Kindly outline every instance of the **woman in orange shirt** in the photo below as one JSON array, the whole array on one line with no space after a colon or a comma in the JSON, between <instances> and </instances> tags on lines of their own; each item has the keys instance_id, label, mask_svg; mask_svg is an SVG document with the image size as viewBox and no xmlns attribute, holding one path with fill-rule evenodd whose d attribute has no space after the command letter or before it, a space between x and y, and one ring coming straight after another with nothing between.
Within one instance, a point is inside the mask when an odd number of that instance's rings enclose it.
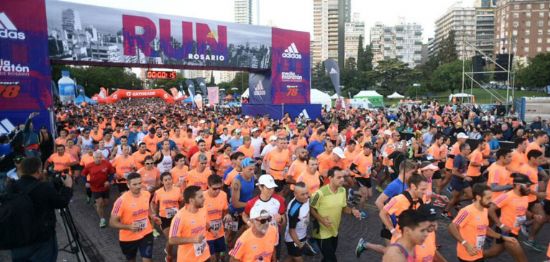
<instances>
[{"instance_id":1,"label":"woman in orange shirt","mask_svg":"<svg viewBox=\"0 0 550 262\"><path fill-rule=\"evenodd\" d=\"M223 178L224 171L231 166L230 153L231 155L231 146L229 145L224 145L222 149L221 149L223 153L216 158L215 168L216 170L216 174Z\"/></svg>"},{"instance_id":2,"label":"woman in orange shirt","mask_svg":"<svg viewBox=\"0 0 550 262\"><path fill-rule=\"evenodd\" d=\"M161 173L160 179L162 187L156 190L151 201L151 209L153 212L153 218L156 224L160 226L165 237L168 238L170 226L172 219L183 204L183 200L181 192L179 189L173 186L172 175L168 172ZM166 243L166 251L168 255L172 254L172 247L167 240Z\"/></svg>"},{"instance_id":3,"label":"woman in orange shirt","mask_svg":"<svg viewBox=\"0 0 550 262\"><path fill-rule=\"evenodd\" d=\"M142 178L142 182L145 189L151 193L152 193L157 189L159 184L160 184L160 173L159 171L154 165L153 157L148 155L145 159L145 167L142 168L137 171L141 176Z\"/></svg>"},{"instance_id":4,"label":"woman in orange shirt","mask_svg":"<svg viewBox=\"0 0 550 262\"><path fill-rule=\"evenodd\" d=\"M174 160L175 164L174 168L172 168L170 172L172 176L172 180L175 185L180 188L180 191L182 191L186 188L183 187L185 178L188 174L189 170L189 168L186 164L186 159L184 155L180 153L179 153L175 156Z\"/></svg>"}]
</instances>

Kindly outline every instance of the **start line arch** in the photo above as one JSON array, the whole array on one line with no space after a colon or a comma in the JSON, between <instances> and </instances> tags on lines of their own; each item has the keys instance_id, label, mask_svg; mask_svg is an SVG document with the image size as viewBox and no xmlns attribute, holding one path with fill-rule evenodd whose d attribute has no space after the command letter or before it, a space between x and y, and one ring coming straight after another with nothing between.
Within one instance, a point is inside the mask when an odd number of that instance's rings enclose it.
<instances>
[{"instance_id":1,"label":"start line arch","mask_svg":"<svg viewBox=\"0 0 550 262\"><path fill-rule=\"evenodd\" d=\"M14 123L22 123L31 111L43 112L35 121L37 126L51 124L48 110L52 105L51 74L50 63L78 65L211 70L250 71L249 86L250 93L249 104L242 107L245 114L269 114L274 118L280 118L286 110L292 115L305 109L312 118L320 114L320 106L312 107L310 103L310 33L271 27L240 24L111 8L53 0L3 0L0 10L0 19L4 27L0 31L0 119L7 118ZM17 96L2 96L2 86L19 86Z\"/></svg>"},{"instance_id":2,"label":"start line arch","mask_svg":"<svg viewBox=\"0 0 550 262\"><path fill-rule=\"evenodd\" d=\"M139 98L159 98L163 99L167 103L171 104L177 101L183 100L183 97L175 98L163 89L134 90L119 89L108 96L104 96L96 95L91 98L101 104L109 104L114 103L120 100L126 99Z\"/></svg>"}]
</instances>

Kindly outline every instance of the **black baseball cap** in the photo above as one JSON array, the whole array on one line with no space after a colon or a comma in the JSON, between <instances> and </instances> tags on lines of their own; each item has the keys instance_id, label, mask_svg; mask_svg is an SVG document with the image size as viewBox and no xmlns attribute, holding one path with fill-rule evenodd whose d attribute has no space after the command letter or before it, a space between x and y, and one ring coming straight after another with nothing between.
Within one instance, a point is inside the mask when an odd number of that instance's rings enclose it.
<instances>
[{"instance_id":1,"label":"black baseball cap","mask_svg":"<svg viewBox=\"0 0 550 262\"><path fill-rule=\"evenodd\" d=\"M513 183L516 184L525 184L529 185L533 184L529 178L529 177L523 174L519 173L513 173L512 175L513 179Z\"/></svg>"},{"instance_id":2,"label":"black baseball cap","mask_svg":"<svg viewBox=\"0 0 550 262\"><path fill-rule=\"evenodd\" d=\"M429 221L436 221L438 217L436 208L433 205L429 204L422 204L417 210L419 216L422 217L423 217Z\"/></svg>"}]
</instances>

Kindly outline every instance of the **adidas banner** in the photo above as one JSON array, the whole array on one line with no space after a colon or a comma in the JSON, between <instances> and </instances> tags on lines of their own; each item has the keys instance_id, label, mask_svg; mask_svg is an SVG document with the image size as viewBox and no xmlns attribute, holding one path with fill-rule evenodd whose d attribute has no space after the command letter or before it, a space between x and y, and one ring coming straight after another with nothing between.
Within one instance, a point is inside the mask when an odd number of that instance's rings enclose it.
<instances>
[{"instance_id":1,"label":"adidas banner","mask_svg":"<svg viewBox=\"0 0 550 262\"><path fill-rule=\"evenodd\" d=\"M249 73L249 104L272 104L272 97L271 78L267 75L263 74Z\"/></svg>"},{"instance_id":2,"label":"adidas banner","mask_svg":"<svg viewBox=\"0 0 550 262\"><path fill-rule=\"evenodd\" d=\"M310 103L310 42L309 33L273 28L272 31L272 68L271 72L272 86L272 104L305 104Z\"/></svg>"},{"instance_id":3,"label":"adidas banner","mask_svg":"<svg viewBox=\"0 0 550 262\"><path fill-rule=\"evenodd\" d=\"M0 120L6 119L15 125L24 124L31 112L39 112L39 115L34 118L33 123L35 127L43 126L52 127L49 109L52 105L52 92L50 62L48 58L48 41L45 4L45 0L2 0L0 6Z\"/></svg>"},{"instance_id":4,"label":"adidas banner","mask_svg":"<svg viewBox=\"0 0 550 262\"><path fill-rule=\"evenodd\" d=\"M324 64L326 72L329 76L333 85L338 96L341 96L340 81L340 76L338 62L332 59L328 59L324 61Z\"/></svg>"}]
</instances>

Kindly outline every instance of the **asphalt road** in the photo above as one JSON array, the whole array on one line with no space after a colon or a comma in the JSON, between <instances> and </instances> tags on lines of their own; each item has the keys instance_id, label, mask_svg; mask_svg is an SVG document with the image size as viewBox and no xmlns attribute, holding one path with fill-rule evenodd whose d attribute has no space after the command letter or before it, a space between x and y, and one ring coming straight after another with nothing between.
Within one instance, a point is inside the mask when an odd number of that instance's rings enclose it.
<instances>
[{"instance_id":1,"label":"asphalt road","mask_svg":"<svg viewBox=\"0 0 550 262\"><path fill-rule=\"evenodd\" d=\"M125 261L118 244L118 231L111 228L100 229L98 225L99 220L93 206L86 203L83 185L76 185L75 192L70 209L79 232L84 249L90 261ZM358 260L355 256L354 252L357 241L361 237L372 243L382 243L379 233L381 225L373 203L374 197L369 200L368 217L360 221L349 215L344 215L340 229L338 250L337 255L340 261L381 261L381 255L371 251L366 251ZM439 250L448 261L456 261L456 243L447 232L447 226L449 221L442 218L439 222L437 243L441 246ZM163 249L165 244L165 240L162 236L154 240L154 261L164 261ZM545 253L536 252L524 246L529 260L537 262L545 260ZM537 241L546 245L550 239L550 227L548 223L540 232ZM64 246L62 242L66 243L65 231L58 224L58 234L60 246ZM514 261L506 252L498 257L488 261ZM61 252L58 261L76 261L75 257ZM111 194L111 205L118 194L115 189ZM0 256L0 261L4 261L8 257L4 251ZM307 261L320 261L320 257L307 258ZM283 253L286 253L286 248L283 248Z\"/></svg>"}]
</instances>

